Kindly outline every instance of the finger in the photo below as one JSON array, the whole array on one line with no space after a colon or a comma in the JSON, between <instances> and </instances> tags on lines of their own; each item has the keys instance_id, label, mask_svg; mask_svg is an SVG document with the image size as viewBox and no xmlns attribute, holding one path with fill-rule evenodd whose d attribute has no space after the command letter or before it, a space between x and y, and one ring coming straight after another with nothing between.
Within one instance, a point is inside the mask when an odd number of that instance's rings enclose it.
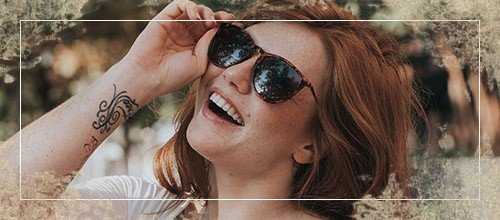
<instances>
[{"instance_id":1,"label":"finger","mask_svg":"<svg viewBox=\"0 0 500 220\"><path fill-rule=\"evenodd\" d=\"M231 20L235 20L235 18L234 14L223 11L219 11L215 13L215 16L216 20L223 20L221 21L217 21L217 24L226 23L224 22L229 22ZM238 26L240 26L239 24Z\"/></svg>"},{"instance_id":2,"label":"finger","mask_svg":"<svg viewBox=\"0 0 500 220\"><path fill-rule=\"evenodd\" d=\"M186 14L184 14L175 19L179 20L209 20L210 15L209 15L211 10L203 6L198 6L194 7L187 7L186 10ZM185 27L189 29L193 28L193 25L200 23L205 23L203 22L182 22ZM209 30L208 26L206 29ZM206 11L207 9L210 11ZM207 12L203 12L203 11L205 11Z\"/></svg>"},{"instance_id":3,"label":"finger","mask_svg":"<svg viewBox=\"0 0 500 220\"><path fill-rule=\"evenodd\" d=\"M168 5L159 13L152 19L155 20L172 20L179 16L180 15L185 11L186 11L186 7L191 6L189 7L194 7L196 4L190 1L186 0L175 0Z\"/></svg>"},{"instance_id":4,"label":"finger","mask_svg":"<svg viewBox=\"0 0 500 220\"><path fill-rule=\"evenodd\" d=\"M188 30L193 37L197 40L203 36L203 35L210 29L205 26L204 22L200 21L196 22L195 23L195 24L191 26L190 26Z\"/></svg>"},{"instance_id":5,"label":"finger","mask_svg":"<svg viewBox=\"0 0 500 220\"><path fill-rule=\"evenodd\" d=\"M193 23L196 23L188 27L188 29L192 36L197 40L203 36L210 28L205 25L205 22L199 21L200 20L204 19L200 13L204 10L202 6L197 6L193 8L187 8L187 12L190 19L198 21ZM207 15L205 16L210 16L210 11L206 11Z\"/></svg>"},{"instance_id":6,"label":"finger","mask_svg":"<svg viewBox=\"0 0 500 220\"><path fill-rule=\"evenodd\" d=\"M219 11L215 13L214 12L214 16L216 20L234 20L235 18L236 17L232 14L224 11Z\"/></svg>"},{"instance_id":7,"label":"finger","mask_svg":"<svg viewBox=\"0 0 500 220\"><path fill-rule=\"evenodd\" d=\"M201 16L198 14L198 10L196 5L195 7L187 7L186 10L187 14L189 18L189 20L201 20Z\"/></svg>"},{"instance_id":8,"label":"finger","mask_svg":"<svg viewBox=\"0 0 500 220\"><path fill-rule=\"evenodd\" d=\"M207 27L210 28L214 27L216 26L215 17L213 10L205 6L201 6L200 8L199 6L199 13L201 14L202 20L209 20L211 21L206 21L204 22Z\"/></svg>"},{"instance_id":9,"label":"finger","mask_svg":"<svg viewBox=\"0 0 500 220\"><path fill-rule=\"evenodd\" d=\"M177 20L182 20L177 22L176 22L183 26L185 30L194 41L196 41L209 29L200 21L198 21L198 17L195 12L199 10L198 9L190 7L186 7L186 11L184 12L179 16L174 19Z\"/></svg>"},{"instance_id":10,"label":"finger","mask_svg":"<svg viewBox=\"0 0 500 220\"><path fill-rule=\"evenodd\" d=\"M197 23L198 22L194 21L193 22L189 21L186 21L191 19L189 17L187 13L188 12L184 12L179 16L174 19L177 20L183 20L178 22L179 23L183 25L186 30L191 29L189 28Z\"/></svg>"},{"instance_id":11,"label":"finger","mask_svg":"<svg viewBox=\"0 0 500 220\"><path fill-rule=\"evenodd\" d=\"M186 6L186 11L179 16L174 19L177 20L183 20L178 22L181 24L182 24L182 26L188 30L189 30L195 25L199 22L195 21L198 20L198 19L195 12L197 10L193 7L188 6L187 8ZM189 21L189 20L193 20L194 21Z\"/></svg>"},{"instance_id":12,"label":"finger","mask_svg":"<svg viewBox=\"0 0 500 220\"><path fill-rule=\"evenodd\" d=\"M175 20L189 20L189 18L186 11L183 12L183 13L175 18Z\"/></svg>"},{"instance_id":13,"label":"finger","mask_svg":"<svg viewBox=\"0 0 500 220\"><path fill-rule=\"evenodd\" d=\"M200 66L196 67L199 69L206 69L206 68L208 64L208 48L211 41L216 32L216 29L212 29L208 31L198 40L198 41L195 48L194 54L199 62L197 62Z\"/></svg>"}]
</instances>

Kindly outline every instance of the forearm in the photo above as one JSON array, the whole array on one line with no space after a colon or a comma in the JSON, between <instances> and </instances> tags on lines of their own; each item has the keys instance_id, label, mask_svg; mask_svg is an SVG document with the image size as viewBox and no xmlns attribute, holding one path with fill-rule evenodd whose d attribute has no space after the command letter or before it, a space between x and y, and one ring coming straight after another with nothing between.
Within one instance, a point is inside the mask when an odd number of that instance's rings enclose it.
<instances>
[{"instance_id":1,"label":"forearm","mask_svg":"<svg viewBox=\"0 0 500 220\"><path fill-rule=\"evenodd\" d=\"M22 129L21 145L22 157L20 161L16 150L10 150L7 156L12 162L17 170L20 163L22 163L22 174L47 171L52 171L58 176L68 174L79 170L88 156L123 122L154 98L150 93L156 87L143 76L137 76L134 70L123 65L117 64L110 69L99 79L90 86L51 111ZM9 139L5 144L13 149L19 149L19 133Z\"/></svg>"}]
</instances>

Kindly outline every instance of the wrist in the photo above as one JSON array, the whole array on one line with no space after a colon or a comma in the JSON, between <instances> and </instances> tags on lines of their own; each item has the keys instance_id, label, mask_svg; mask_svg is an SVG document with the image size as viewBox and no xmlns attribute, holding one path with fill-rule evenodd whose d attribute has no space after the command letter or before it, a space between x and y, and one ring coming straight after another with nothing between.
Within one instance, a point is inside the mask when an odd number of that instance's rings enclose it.
<instances>
[{"instance_id":1,"label":"wrist","mask_svg":"<svg viewBox=\"0 0 500 220\"><path fill-rule=\"evenodd\" d=\"M141 107L147 104L162 94L158 93L161 84L159 80L151 74L147 73L141 68L133 63L125 59L122 59L108 70L109 74L116 79L115 81L122 85L129 93L134 94L134 96L139 103Z\"/></svg>"}]
</instances>

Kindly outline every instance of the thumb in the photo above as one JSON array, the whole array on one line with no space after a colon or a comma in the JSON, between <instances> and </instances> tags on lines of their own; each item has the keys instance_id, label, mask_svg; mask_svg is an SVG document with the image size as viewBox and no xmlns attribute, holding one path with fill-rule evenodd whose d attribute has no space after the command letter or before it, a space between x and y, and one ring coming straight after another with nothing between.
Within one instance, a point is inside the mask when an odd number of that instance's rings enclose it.
<instances>
[{"instance_id":1,"label":"thumb","mask_svg":"<svg viewBox=\"0 0 500 220\"><path fill-rule=\"evenodd\" d=\"M205 71L209 63L208 60L208 50L210 43L212 39L216 33L217 29L212 29L208 31L200 38L195 47L194 54L196 56L198 61L197 65L197 70L199 70L203 72Z\"/></svg>"}]
</instances>

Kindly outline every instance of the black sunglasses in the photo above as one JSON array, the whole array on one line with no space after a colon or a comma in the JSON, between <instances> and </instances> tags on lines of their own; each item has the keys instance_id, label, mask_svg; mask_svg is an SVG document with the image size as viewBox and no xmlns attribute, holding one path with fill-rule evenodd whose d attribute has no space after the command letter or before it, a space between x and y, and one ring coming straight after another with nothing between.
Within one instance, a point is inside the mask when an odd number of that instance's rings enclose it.
<instances>
[{"instance_id":1,"label":"black sunglasses","mask_svg":"<svg viewBox=\"0 0 500 220\"><path fill-rule=\"evenodd\" d=\"M318 101L312 85L298 69L291 63L282 57L274 54L268 53L254 43L249 34L243 28L227 23L223 23L213 38L209 46L208 53L208 58L212 64L221 68L226 68L235 65L251 58L251 56L257 51L261 54L253 68L253 86L260 98L269 103L278 103L290 99L304 87L309 87L317 103Z\"/></svg>"}]
</instances>

